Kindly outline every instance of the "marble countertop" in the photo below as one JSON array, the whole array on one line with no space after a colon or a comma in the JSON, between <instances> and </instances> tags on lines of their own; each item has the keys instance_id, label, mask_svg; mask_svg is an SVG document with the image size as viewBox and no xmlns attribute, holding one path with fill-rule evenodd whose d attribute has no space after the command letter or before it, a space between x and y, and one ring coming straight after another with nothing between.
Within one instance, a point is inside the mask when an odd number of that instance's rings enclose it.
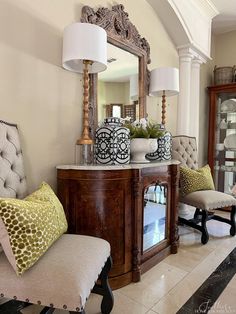
<instances>
[{"instance_id":1,"label":"marble countertop","mask_svg":"<svg viewBox=\"0 0 236 314\"><path fill-rule=\"evenodd\" d=\"M176 160L170 160L168 161L151 162L145 163L133 163L122 165L102 165L98 164L92 165L78 165L74 164L70 165L59 165L56 167L57 169L68 170L120 170L135 169L139 169L153 167L159 167L163 166L176 165L180 164L180 162Z\"/></svg>"}]
</instances>

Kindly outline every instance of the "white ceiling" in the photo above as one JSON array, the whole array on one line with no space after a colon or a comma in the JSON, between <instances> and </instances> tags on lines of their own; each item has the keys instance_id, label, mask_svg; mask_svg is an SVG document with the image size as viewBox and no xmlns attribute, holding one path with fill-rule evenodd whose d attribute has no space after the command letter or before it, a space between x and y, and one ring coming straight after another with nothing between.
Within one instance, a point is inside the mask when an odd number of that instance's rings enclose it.
<instances>
[{"instance_id":1,"label":"white ceiling","mask_svg":"<svg viewBox=\"0 0 236 314\"><path fill-rule=\"evenodd\" d=\"M236 30L236 0L211 0L212 2L218 10L220 14L213 18L212 27L212 29L213 33L218 34Z\"/></svg>"}]
</instances>

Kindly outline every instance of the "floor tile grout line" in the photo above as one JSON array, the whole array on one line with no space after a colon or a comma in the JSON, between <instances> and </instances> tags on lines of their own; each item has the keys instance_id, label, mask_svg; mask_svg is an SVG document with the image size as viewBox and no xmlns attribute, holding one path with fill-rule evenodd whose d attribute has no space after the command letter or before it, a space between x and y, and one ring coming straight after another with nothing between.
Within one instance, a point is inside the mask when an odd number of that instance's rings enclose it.
<instances>
[{"instance_id":1,"label":"floor tile grout line","mask_svg":"<svg viewBox=\"0 0 236 314\"><path fill-rule=\"evenodd\" d=\"M150 308L149 308L145 305L143 303L139 302L136 300L128 296L122 292L117 290L117 292L121 294L130 300L138 305L142 305L143 307L147 309L147 312L152 309ZM146 312L144 313L146 314Z\"/></svg>"},{"instance_id":2,"label":"floor tile grout line","mask_svg":"<svg viewBox=\"0 0 236 314\"><path fill-rule=\"evenodd\" d=\"M169 293L170 290L172 290L172 287L168 292L163 295L156 303L150 307L148 307L142 303L126 295L124 292L116 290L118 291L118 292L127 297L131 300L149 309L148 310L147 312L151 310L155 312L155 311L151 309L155 306L154 305L156 304ZM169 264L164 261L164 260L161 262L165 262L163 263L168 264L169 267L172 267L176 269L176 270L180 270L182 272L187 272L175 266ZM181 281L182 281L185 276L184 274L184 277L180 279L180 281L179 282L174 285L176 285ZM157 264L156 266L158 266ZM156 313L158 314L158 312Z\"/></svg>"},{"instance_id":3,"label":"floor tile grout line","mask_svg":"<svg viewBox=\"0 0 236 314\"><path fill-rule=\"evenodd\" d=\"M178 282L166 293L156 302L149 308L148 307L148 311L150 310L154 311L153 308L156 305L165 297L168 295L172 296L170 294L170 293L175 287L194 271L195 267L196 268L206 261L207 258L209 258L209 255L214 254L215 250L216 249L212 249L212 251L198 264L190 271L187 271L180 268L176 266L170 264L164 260L162 261L170 267L174 267L177 271L178 269L182 272L186 272L186 273L180 281ZM132 298L128 297L133 301L134 301L139 304L146 307L143 303L139 302L138 302ZM227 250L226 256L231 252L232 248L230 248L228 252ZM225 255L222 259L222 261L220 261L218 265L225 259ZM200 287L202 283L200 283L200 284L193 293ZM180 306L179 306L177 310L179 310L184 303ZM127 295L122 292L121 293L127 297Z\"/></svg>"},{"instance_id":4,"label":"floor tile grout line","mask_svg":"<svg viewBox=\"0 0 236 314\"><path fill-rule=\"evenodd\" d=\"M154 307L165 297L169 295L171 298L171 291L181 282L195 270L195 268L199 267L209 256L210 255L215 253L215 248L214 250L210 252L210 254L205 257L201 262L194 267L191 271L187 272L187 274L177 283L159 300L153 305L150 309L154 311L153 308ZM224 260L229 254L232 250L231 246L229 250L226 254L218 264L216 267L217 268ZM204 282L204 280L196 289L193 293L192 296L195 293ZM188 299L187 299L183 304L176 309L178 311L185 303ZM168 264L168 262L164 262L170 266L173 266L170 264ZM182 272L182 269L181 270Z\"/></svg>"},{"instance_id":5,"label":"floor tile grout line","mask_svg":"<svg viewBox=\"0 0 236 314\"><path fill-rule=\"evenodd\" d=\"M236 273L236 248L234 248L216 268L210 275L202 284L184 304L178 311L176 314L182 314L187 313L189 306L191 307L194 302L198 304L198 309L200 309L201 305L206 304L206 311L201 313L208 313L208 312L218 299L224 290L235 275ZM206 294L205 290L209 290L210 285L212 285L211 281L215 278L219 278L219 275L217 276L218 273L222 273L226 264L227 264L227 272L228 278L224 276L224 282L221 277L219 283L215 286L214 293L211 293L211 299L203 298Z\"/></svg>"}]
</instances>

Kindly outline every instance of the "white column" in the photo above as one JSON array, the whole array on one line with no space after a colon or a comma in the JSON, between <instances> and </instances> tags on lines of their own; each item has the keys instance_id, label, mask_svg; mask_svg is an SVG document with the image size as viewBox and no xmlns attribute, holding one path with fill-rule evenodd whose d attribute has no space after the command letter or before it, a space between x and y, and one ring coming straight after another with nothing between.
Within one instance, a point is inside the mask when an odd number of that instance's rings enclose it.
<instances>
[{"instance_id":1,"label":"white column","mask_svg":"<svg viewBox=\"0 0 236 314\"><path fill-rule=\"evenodd\" d=\"M186 49L182 49L180 50L179 51L179 61L180 89L178 102L177 121L177 135L189 135L190 129L190 98L191 76L191 62L193 58L193 54L188 51L190 50Z\"/></svg>"},{"instance_id":2,"label":"white column","mask_svg":"<svg viewBox=\"0 0 236 314\"><path fill-rule=\"evenodd\" d=\"M190 100L190 126L191 126L190 130L189 135L192 136L196 137L197 145L198 147L199 133L199 118L200 102L199 104L200 96L200 66L203 62L203 60L199 58L195 58L192 60L191 71L191 79Z\"/></svg>"}]
</instances>

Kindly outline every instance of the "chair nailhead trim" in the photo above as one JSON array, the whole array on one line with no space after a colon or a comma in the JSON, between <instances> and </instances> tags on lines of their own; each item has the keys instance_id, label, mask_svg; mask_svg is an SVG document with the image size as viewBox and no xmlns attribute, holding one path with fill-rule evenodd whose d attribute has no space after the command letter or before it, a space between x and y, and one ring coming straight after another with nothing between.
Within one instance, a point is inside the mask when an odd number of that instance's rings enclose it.
<instances>
[{"instance_id":1,"label":"chair nailhead trim","mask_svg":"<svg viewBox=\"0 0 236 314\"><path fill-rule=\"evenodd\" d=\"M67 305L63 305L63 309L67 309Z\"/></svg>"},{"instance_id":2,"label":"chair nailhead trim","mask_svg":"<svg viewBox=\"0 0 236 314\"><path fill-rule=\"evenodd\" d=\"M29 301L28 297L27 299L25 299L26 302L30 302Z\"/></svg>"},{"instance_id":3,"label":"chair nailhead trim","mask_svg":"<svg viewBox=\"0 0 236 314\"><path fill-rule=\"evenodd\" d=\"M4 297L4 294L2 292L0 295L2 297Z\"/></svg>"},{"instance_id":4,"label":"chair nailhead trim","mask_svg":"<svg viewBox=\"0 0 236 314\"><path fill-rule=\"evenodd\" d=\"M41 305L41 301L37 301L37 304Z\"/></svg>"},{"instance_id":5,"label":"chair nailhead trim","mask_svg":"<svg viewBox=\"0 0 236 314\"><path fill-rule=\"evenodd\" d=\"M54 305L51 303L50 306L51 307L53 308Z\"/></svg>"},{"instance_id":6,"label":"chair nailhead trim","mask_svg":"<svg viewBox=\"0 0 236 314\"><path fill-rule=\"evenodd\" d=\"M14 297L12 298L16 300L18 298L16 296L12 296Z\"/></svg>"}]
</instances>

